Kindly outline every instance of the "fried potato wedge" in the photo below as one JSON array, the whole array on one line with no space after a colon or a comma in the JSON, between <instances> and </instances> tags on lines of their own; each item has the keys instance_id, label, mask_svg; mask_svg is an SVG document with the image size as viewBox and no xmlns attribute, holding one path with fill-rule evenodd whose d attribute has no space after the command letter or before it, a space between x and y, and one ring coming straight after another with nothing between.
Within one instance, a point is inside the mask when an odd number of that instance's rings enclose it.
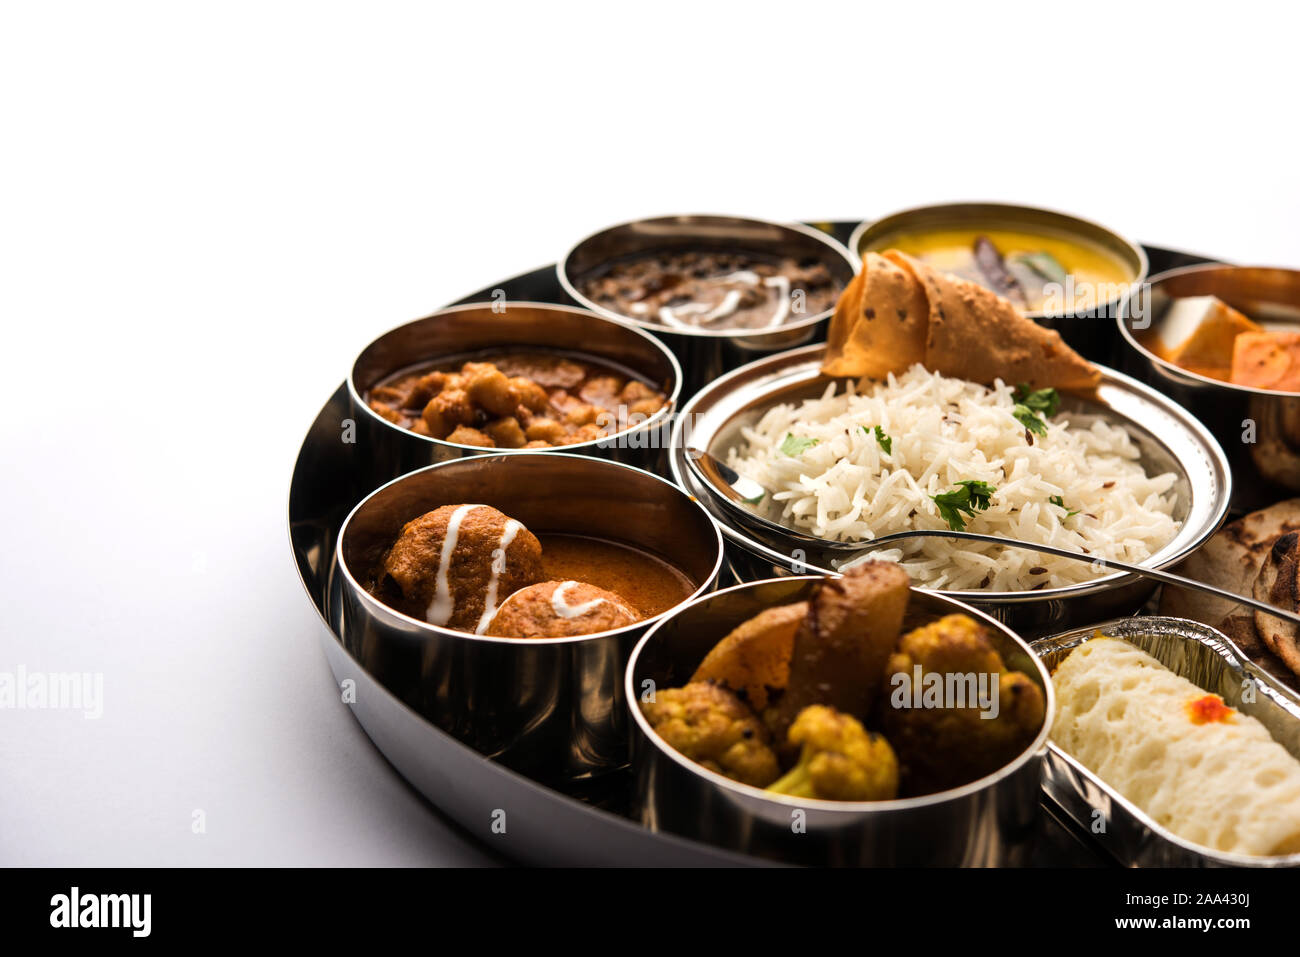
<instances>
[{"instance_id":1,"label":"fried potato wedge","mask_svg":"<svg viewBox=\"0 0 1300 957\"><path fill-rule=\"evenodd\" d=\"M776 742L785 742L789 726L808 705L823 704L863 720L883 687L885 666L899 638L910 593L910 580L905 570L895 562L873 561L847 569L843 577L827 579L817 585L809 603L809 610L794 638L787 688L765 717Z\"/></svg>"},{"instance_id":2,"label":"fried potato wedge","mask_svg":"<svg viewBox=\"0 0 1300 957\"><path fill-rule=\"evenodd\" d=\"M808 602L800 602L767 609L736 627L711 650L691 677L691 682L710 681L724 686L744 698L759 713L768 706L770 692L784 689L788 682L795 635L808 612Z\"/></svg>"}]
</instances>

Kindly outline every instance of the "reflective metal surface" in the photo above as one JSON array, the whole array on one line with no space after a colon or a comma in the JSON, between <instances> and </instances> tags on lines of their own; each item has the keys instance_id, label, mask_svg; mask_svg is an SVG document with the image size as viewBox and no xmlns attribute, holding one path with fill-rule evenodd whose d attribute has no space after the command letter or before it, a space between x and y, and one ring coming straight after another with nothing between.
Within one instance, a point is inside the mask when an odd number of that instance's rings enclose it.
<instances>
[{"instance_id":1,"label":"reflective metal surface","mask_svg":"<svg viewBox=\"0 0 1300 957\"><path fill-rule=\"evenodd\" d=\"M632 221L611 226L580 241L557 264L557 277L565 293L572 301L603 316L635 324L668 344L678 359L686 377L687 395L722 373L767 354L799 346L825 337L824 325L834 308L782 324L771 330L679 330L621 315L589 300L576 288L584 275L610 261L635 254L674 248L711 248L729 251L745 251L764 256L814 257L822 261L846 286L858 269L858 260L827 233L809 226L722 215L678 215Z\"/></svg>"},{"instance_id":2,"label":"reflective metal surface","mask_svg":"<svg viewBox=\"0 0 1300 957\"><path fill-rule=\"evenodd\" d=\"M1107 250L1132 270L1134 289L1146 278L1149 266L1146 254L1142 247L1099 224L1073 215L1042 208L990 202L960 202L909 208L857 226L849 240L849 249L860 258L866 251L887 248L889 237L904 232L941 229L999 229L1038 231L1083 241ZM1077 311L1071 315L1028 314L1042 325L1058 330L1071 346L1095 361L1112 363L1117 345L1111 320L1116 314L1122 295L1089 309Z\"/></svg>"},{"instance_id":3,"label":"reflective metal surface","mask_svg":"<svg viewBox=\"0 0 1300 957\"><path fill-rule=\"evenodd\" d=\"M684 405L673 430L670 466L675 480L704 503L719 523L728 542L728 564L739 581L810 572L831 573L843 565L844 555L833 550L803 549L735 523L715 499L715 494L685 466L685 448L700 447L726 462L728 450L739 443L742 429L756 422L771 405L820 395L831 380L819 373L825 346L809 346L750 364L714 382ZM1089 396L1062 395L1061 412L1097 415L1126 428L1141 451L1140 463L1151 473L1175 472L1178 503L1174 516L1183 523L1174 539L1143 565L1159 568L1173 564L1207 541L1225 517L1233 481L1223 449L1196 419L1165 397L1125 376L1103 367L1102 384ZM1155 588L1154 583L1130 575L1110 574L1076 585L1022 592L963 591L942 593L970 603L1007 623L1021 635L1037 635L1138 610Z\"/></svg>"},{"instance_id":4,"label":"reflective metal surface","mask_svg":"<svg viewBox=\"0 0 1300 957\"><path fill-rule=\"evenodd\" d=\"M1094 627L1107 636L1123 638L1159 660L1169 669L1263 723L1274 739L1300 760L1300 698L1251 662L1228 637L1209 627L1190 620L1152 616L1107 622ZM1116 790L1050 741L1044 774L1044 793L1119 862L1127 866L1213 866L1300 867L1300 854L1268 858L1218 852L1184 840L1160 825ZM1030 647L1052 671L1072 649L1094 637L1093 627L1036 640ZM1242 700L1248 682L1254 691L1254 701ZM1098 811L1105 824L1105 832L1097 833Z\"/></svg>"},{"instance_id":5,"label":"reflective metal surface","mask_svg":"<svg viewBox=\"0 0 1300 957\"><path fill-rule=\"evenodd\" d=\"M589 457L541 452L526 456L479 456L446 462L401 477L367 496L342 523L327 615L348 652L396 697L445 731L489 757L545 780L570 779L614 769L626 761L626 726L621 694L623 669L632 646L655 619L593 635L568 638L519 639L478 636L434 626L399 613L373 597L361 586L406 522L441 505L471 503L494 506L536 533L558 532L612 540L659 555L692 578L698 596L714 589L723 559L719 531L703 509L670 483L637 469Z\"/></svg>"},{"instance_id":6,"label":"reflective metal surface","mask_svg":"<svg viewBox=\"0 0 1300 957\"><path fill-rule=\"evenodd\" d=\"M799 577L744 584L702 598L666 616L638 643L627 669L626 694L633 720L633 764L639 817L646 827L785 862L820 865L900 866L904 865L993 866L1023 864L1032 850L1042 759L1055 704L1048 674L1023 641L1002 624L968 606L936 594L914 590L904 627L912 628L948 613L963 612L985 623L1008 668L1022 670L1043 689L1047 708L1044 726L1028 748L999 771L963 787L928 796L877 802L837 802L773 795L709 771L673 750L651 728L635 702L649 689L683 686L705 655L730 630L765 608L806 599L818 577Z\"/></svg>"},{"instance_id":7,"label":"reflective metal surface","mask_svg":"<svg viewBox=\"0 0 1300 957\"><path fill-rule=\"evenodd\" d=\"M487 448L456 444L417 434L388 421L370 410L363 397L376 383L399 370L436 360L455 359L482 351L536 348L577 353L598 359L650 379L669 397L665 407L639 426L597 441L562 447L560 451L598 456L653 470L662 465L667 425L682 393L682 373L675 357L660 341L627 323L614 321L571 306L505 300L454 306L390 330L368 345L355 361L347 382L353 419L356 423L356 439L371 487L405 473L438 462L476 455L532 456L539 450Z\"/></svg>"},{"instance_id":8,"label":"reflective metal surface","mask_svg":"<svg viewBox=\"0 0 1300 957\"><path fill-rule=\"evenodd\" d=\"M629 770L549 787L486 757L434 725L388 690L346 649L326 616L339 527L356 503L371 490L358 446L339 441L353 410L346 383L328 399L308 431L295 463L288 501L288 522L293 559L310 605L317 611L322 649L337 682L349 682L356 693L343 698L363 729L392 765L418 791L475 836L515 860L537 864L675 866L729 866L762 864L769 861L643 827L627 817L631 777ZM1099 866L1109 862L1049 801L1042 815L1032 863L1050 866ZM494 283L463 298L462 305L490 300L501 291L511 301L558 300L562 295L553 264ZM1153 264L1163 270L1203 261L1203 257L1150 247ZM823 224L839 238L847 239L853 223ZM503 811L509 818L505 834L490 828Z\"/></svg>"},{"instance_id":9,"label":"reflective metal surface","mask_svg":"<svg viewBox=\"0 0 1300 957\"><path fill-rule=\"evenodd\" d=\"M293 559L308 599L315 611L322 648L337 683L350 682L355 693L342 697L366 733L394 767L417 790L472 833L514 859L540 865L619 866L633 863L648 866L751 866L759 861L696 842L650 832L620 813L594 806L601 793L581 797L548 787L483 756L432 724L383 687L344 647L327 619L327 586L335 556L335 544L340 525L359 496L351 447L337 440L349 407L346 386L342 384L318 414L297 457L289 493L288 518ZM490 828L505 812L508 828L504 834Z\"/></svg>"},{"instance_id":10,"label":"reflective metal surface","mask_svg":"<svg viewBox=\"0 0 1300 957\"><path fill-rule=\"evenodd\" d=\"M1217 437L1227 451L1236 481L1231 505L1235 510L1250 511L1300 493L1300 393L1284 393L1235 385L1195 374L1155 356L1141 341L1158 330L1176 298L1213 295L1255 319L1289 321L1300 332L1300 270L1217 265L1205 265L1172 270L1153 277L1147 289L1124 302L1117 323L1123 342L1120 367L1187 408Z\"/></svg>"}]
</instances>

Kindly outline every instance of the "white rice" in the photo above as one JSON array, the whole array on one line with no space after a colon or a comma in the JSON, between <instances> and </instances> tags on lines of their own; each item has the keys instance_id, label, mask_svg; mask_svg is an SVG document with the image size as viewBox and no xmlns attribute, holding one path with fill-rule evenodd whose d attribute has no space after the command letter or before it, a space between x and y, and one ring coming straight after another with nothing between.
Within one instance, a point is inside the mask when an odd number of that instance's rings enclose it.
<instances>
[{"instance_id":1,"label":"white rice","mask_svg":"<svg viewBox=\"0 0 1300 957\"><path fill-rule=\"evenodd\" d=\"M1059 546L1093 557L1139 563L1157 552L1176 535L1174 473L1147 476L1138 461L1139 450L1127 432L1096 417L1062 412L1048 422L1046 434L1027 440L1025 427L1013 415L1013 388L998 381L993 389L928 371L920 364L884 382L865 381L838 394L833 383L819 399L772 407L729 454L729 465L772 490L773 503L758 504L781 512L781 522L818 537L844 541L869 539L908 529L948 529L931 496L956 489L958 481L979 480L996 487L987 510L965 517L967 530ZM1079 583L1108 573L1104 566L973 542L927 538L880 550L874 557L901 562L917 584L933 589L1014 591ZM787 435L819 441L791 457L780 450ZM878 424L892 441L891 453L884 452L873 431ZM1067 518L1064 509L1048 502L1053 495L1080 513Z\"/></svg>"}]
</instances>

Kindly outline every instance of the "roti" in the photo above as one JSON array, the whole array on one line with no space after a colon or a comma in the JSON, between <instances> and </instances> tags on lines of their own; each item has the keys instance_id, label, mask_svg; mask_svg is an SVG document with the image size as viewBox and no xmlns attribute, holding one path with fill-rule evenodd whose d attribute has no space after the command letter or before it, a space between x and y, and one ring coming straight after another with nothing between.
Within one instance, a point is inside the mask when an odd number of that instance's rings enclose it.
<instances>
[{"instance_id":1,"label":"roti","mask_svg":"<svg viewBox=\"0 0 1300 957\"><path fill-rule=\"evenodd\" d=\"M1287 609L1300 610L1300 532L1292 531L1278 537L1269 550L1253 587L1253 597ZM1300 675L1300 626L1256 610L1254 614L1254 623L1261 640L1294 672Z\"/></svg>"},{"instance_id":2,"label":"roti","mask_svg":"<svg viewBox=\"0 0 1300 957\"><path fill-rule=\"evenodd\" d=\"M1278 557L1269 562L1276 544L1300 530L1300 498L1283 501L1228 524L1175 569L1180 574L1235 593L1259 598L1299 611L1295 588L1295 544L1282 546ZM1169 586L1164 587L1160 607L1161 614L1195 620L1224 632L1261 668L1300 691L1300 649L1297 644L1294 626L1262 613L1257 617L1269 626L1261 628L1253 611L1226 599ZM1290 599L1287 595L1286 568L1291 568Z\"/></svg>"}]
</instances>

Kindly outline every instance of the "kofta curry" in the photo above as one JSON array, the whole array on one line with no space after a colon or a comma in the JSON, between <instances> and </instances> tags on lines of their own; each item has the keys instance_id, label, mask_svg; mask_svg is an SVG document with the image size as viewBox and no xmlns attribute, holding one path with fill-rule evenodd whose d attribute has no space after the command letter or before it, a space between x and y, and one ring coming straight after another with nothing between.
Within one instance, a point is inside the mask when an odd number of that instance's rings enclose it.
<instances>
[{"instance_id":1,"label":"kofta curry","mask_svg":"<svg viewBox=\"0 0 1300 957\"><path fill-rule=\"evenodd\" d=\"M406 523L375 569L367 591L392 608L430 624L479 635L520 638L543 638L585 635L623 627L658 615L689 597L698 585L680 570L654 554L616 542L563 533L534 532L490 505L463 504L441 506Z\"/></svg>"}]
</instances>

